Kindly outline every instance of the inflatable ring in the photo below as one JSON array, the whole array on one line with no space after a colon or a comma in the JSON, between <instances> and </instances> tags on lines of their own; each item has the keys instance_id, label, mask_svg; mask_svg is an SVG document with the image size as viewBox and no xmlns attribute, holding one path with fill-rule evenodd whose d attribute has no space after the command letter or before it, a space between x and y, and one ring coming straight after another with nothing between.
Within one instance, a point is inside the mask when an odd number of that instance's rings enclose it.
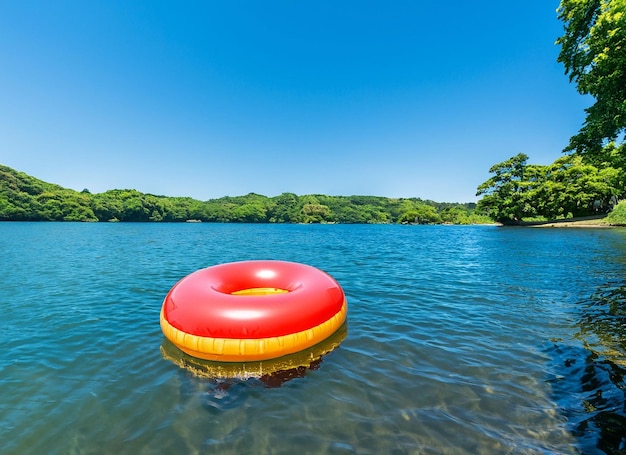
<instances>
[{"instance_id":1,"label":"inflatable ring","mask_svg":"<svg viewBox=\"0 0 626 455\"><path fill-rule=\"evenodd\" d=\"M196 376L215 380L238 379L244 380L252 378L265 380L269 379L273 382L276 377L294 377L292 373L306 369L314 369L322 362L324 357L336 349L346 337L348 332L347 323L344 323L336 332L316 345L298 352L277 358L259 361L233 362L223 362L211 361L190 356L179 349L166 338L163 339L160 350L163 358L175 364Z\"/></svg>"},{"instance_id":2,"label":"inflatable ring","mask_svg":"<svg viewBox=\"0 0 626 455\"><path fill-rule=\"evenodd\" d=\"M228 263L205 268L192 273L175 284L166 296L161 309L160 322L163 333L180 350L191 356L207 360L227 362L240 362L272 359L304 350L329 337L341 327L347 316L347 302L342 288L331 276L316 268L302 264L290 262L262 260Z\"/></svg>"}]
</instances>

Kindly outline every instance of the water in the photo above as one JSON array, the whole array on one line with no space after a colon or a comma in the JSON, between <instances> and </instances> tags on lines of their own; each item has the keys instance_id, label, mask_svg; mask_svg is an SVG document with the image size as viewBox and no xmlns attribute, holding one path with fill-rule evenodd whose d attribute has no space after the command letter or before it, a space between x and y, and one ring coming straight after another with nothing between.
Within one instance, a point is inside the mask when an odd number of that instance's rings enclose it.
<instances>
[{"instance_id":1,"label":"water","mask_svg":"<svg viewBox=\"0 0 626 455\"><path fill-rule=\"evenodd\" d=\"M0 454L141 454L166 453L206 454L319 454L612 453L626 449L625 375L626 365L626 231L442 226L156 224L0 223ZM181 367L159 328L159 310L165 294L177 280L201 267L245 259L277 259L307 263L331 273L345 289L349 304L347 332L339 335L340 346L311 365L260 378L224 379Z\"/></svg>"}]
</instances>

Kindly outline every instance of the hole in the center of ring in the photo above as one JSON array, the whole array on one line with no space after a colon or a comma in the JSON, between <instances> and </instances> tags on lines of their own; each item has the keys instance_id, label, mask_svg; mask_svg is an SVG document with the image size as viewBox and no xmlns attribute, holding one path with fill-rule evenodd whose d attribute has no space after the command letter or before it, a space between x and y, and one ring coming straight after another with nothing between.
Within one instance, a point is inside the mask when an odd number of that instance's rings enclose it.
<instances>
[{"instance_id":1,"label":"hole in the center of ring","mask_svg":"<svg viewBox=\"0 0 626 455\"><path fill-rule=\"evenodd\" d=\"M289 292L288 290L277 288L268 288L262 287L264 288L253 288L238 290L230 293L231 295L254 296L271 295L276 294L280 294Z\"/></svg>"}]
</instances>

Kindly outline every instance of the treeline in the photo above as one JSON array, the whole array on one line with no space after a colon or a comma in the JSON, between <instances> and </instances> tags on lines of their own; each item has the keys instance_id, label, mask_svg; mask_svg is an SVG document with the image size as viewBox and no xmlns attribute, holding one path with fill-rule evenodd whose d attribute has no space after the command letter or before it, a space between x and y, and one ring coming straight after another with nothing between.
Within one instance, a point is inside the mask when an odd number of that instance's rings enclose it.
<instances>
[{"instance_id":1,"label":"treeline","mask_svg":"<svg viewBox=\"0 0 626 455\"><path fill-rule=\"evenodd\" d=\"M475 204L439 203L413 198L391 198L372 196L356 196L298 195L291 193L284 193L273 198L252 193L244 196L230 197L201 201L187 197L170 197L147 194L134 190L113 190L92 195L87 189L80 192L45 182L0 164L0 221L111 221L134 222L182 222L191 220L209 222L262 223L410 223L423 224L438 223L469 224L491 222L487 217L475 214Z\"/></svg>"},{"instance_id":2,"label":"treeline","mask_svg":"<svg viewBox=\"0 0 626 455\"><path fill-rule=\"evenodd\" d=\"M496 164L490 170L493 176L478 187L477 195L485 196L477 204L478 211L489 216L493 219L506 224L523 220L571 218L605 214L610 212L617 203L626 196L626 175L621 167L614 167L607 163L595 165L579 155L564 155L549 165L527 164L528 155L521 153L503 162ZM624 145L618 150L620 154L624 153ZM607 148L615 149L614 144L609 144Z\"/></svg>"},{"instance_id":3,"label":"treeline","mask_svg":"<svg viewBox=\"0 0 626 455\"><path fill-rule=\"evenodd\" d=\"M593 104L585 110L586 118L578 133L571 137L563 151L568 154L545 166L527 163L528 156L521 153L493 166L490 170L492 177L477 188L477 195L485 196L478 202L478 210L503 223L516 222L531 218L565 218L608 213L626 199L626 51L626 2L622 0L585 1L575 0L561 0L557 13L564 26L564 33L556 42L561 48L557 61L563 64L570 81L576 84L577 92L593 97ZM620 221L623 215L615 215Z\"/></svg>"}]
</instances>

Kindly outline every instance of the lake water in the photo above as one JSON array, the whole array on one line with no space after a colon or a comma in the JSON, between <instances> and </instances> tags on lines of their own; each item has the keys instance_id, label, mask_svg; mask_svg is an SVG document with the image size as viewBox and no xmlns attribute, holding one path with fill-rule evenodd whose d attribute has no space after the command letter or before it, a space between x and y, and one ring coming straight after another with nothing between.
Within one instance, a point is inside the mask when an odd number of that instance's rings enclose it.
<instances>
[{"instance_id":1,"label":"lake water","mask_svg":"<svg viewBox=\"0 0 626 455\"><path fill-rule=\"evenodd\" d=\"M625 376L626 372L626 229L541 229L474 226L158 224L0 223L0 454L392 454L615 453L626 448ZM278 259L310 264L328 272L342 285L349 301L348 323L332 342L340 346L310 365L256 377L253 367L238 366L237 378L225 378L181 355L162 337L158 315L165 294L181 277L206 266L249 259Z\"/></svg>"}]
</instances>

